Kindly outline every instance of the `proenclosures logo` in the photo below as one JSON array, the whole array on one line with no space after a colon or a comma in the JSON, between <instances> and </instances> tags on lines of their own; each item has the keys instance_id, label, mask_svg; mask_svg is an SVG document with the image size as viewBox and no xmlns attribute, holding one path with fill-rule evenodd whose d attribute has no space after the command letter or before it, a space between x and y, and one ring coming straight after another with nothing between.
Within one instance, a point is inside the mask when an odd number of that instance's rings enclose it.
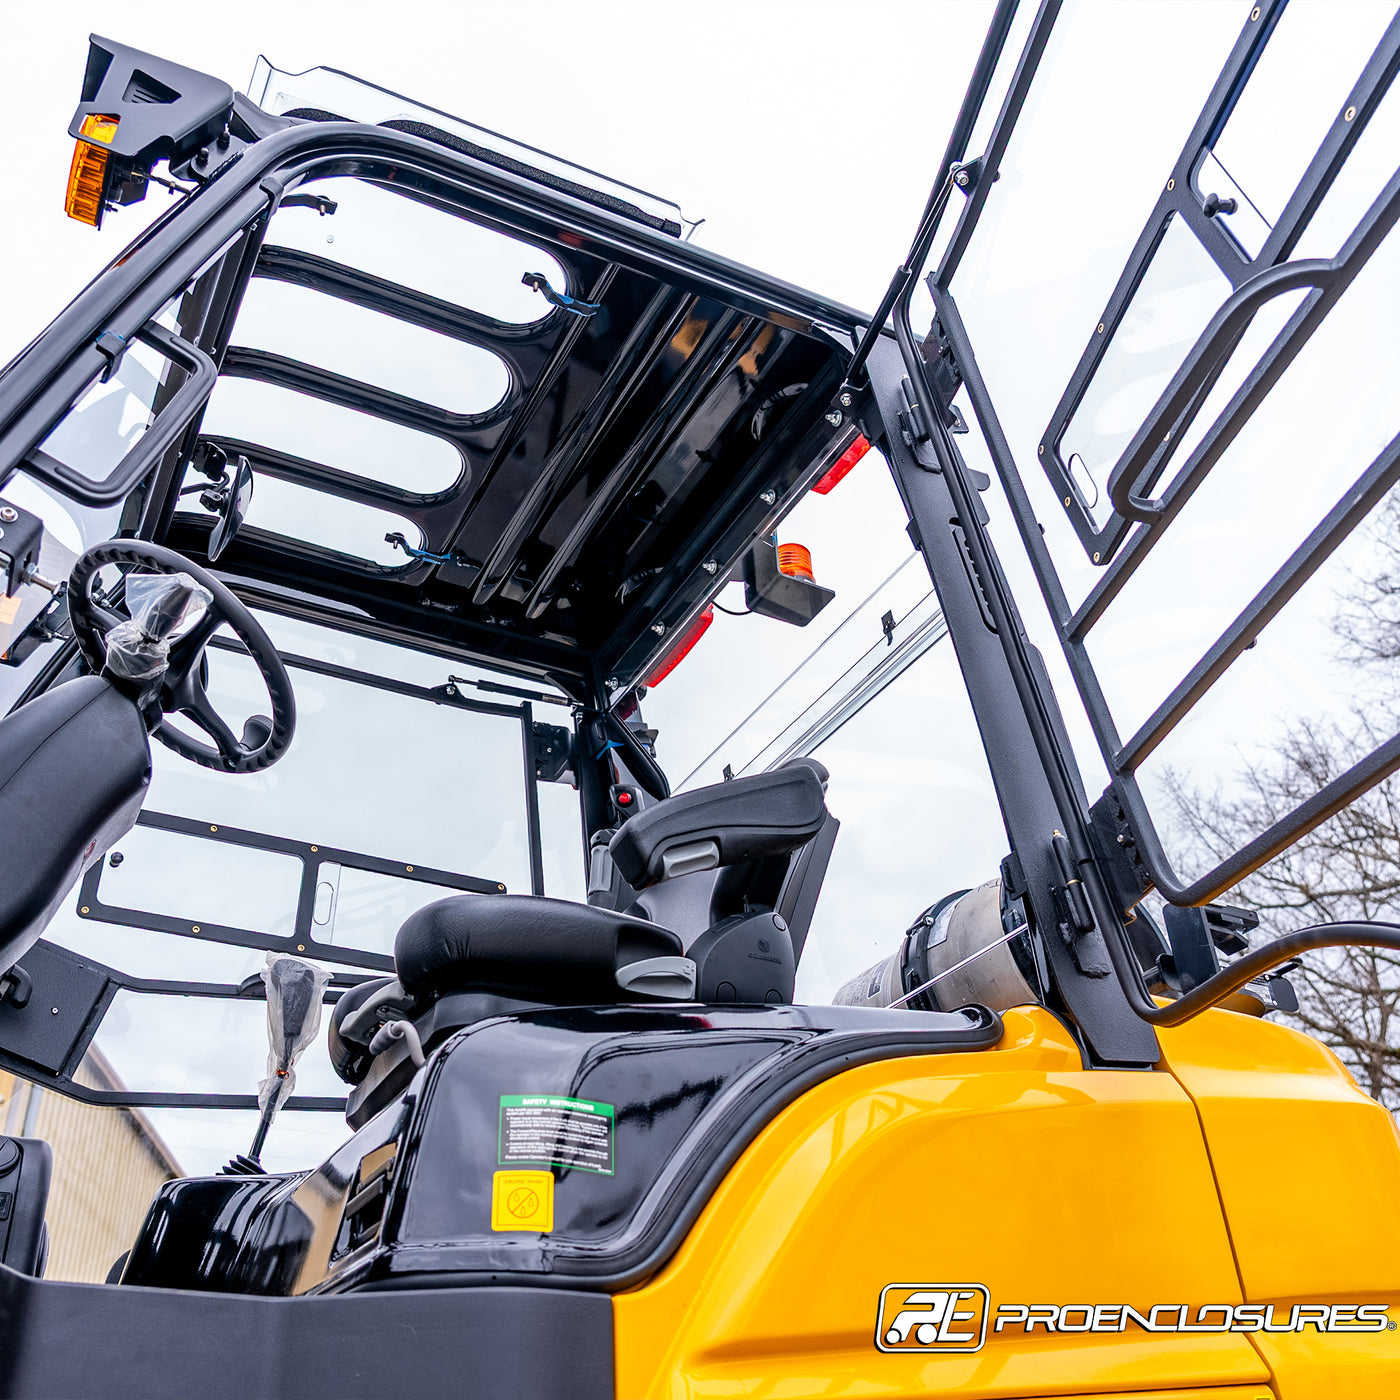
<instances>
[{"instance_id":1,"label":"proenclosures logo","mask_svg":"<svg viewBox=\"0 0 1400 1400\"><path fill-rule=\"evenodd\" d=\"M973 1352L984 1347L990 1317L994 1334L1014 1330L1028 1335L1042 1329L1048 1334L1121 1333L1131 1327L1149 1333L1296 1333L1310 1329L1325 1333L1372 1333L1394 1328L1386 1304L1157 1304L1141 1310L1126 1304L998 1304L993 1312L988 1288L978 1283L888 1284L880 1294L875 1343L881 1352Z\"/></svg>"}]
</instances>

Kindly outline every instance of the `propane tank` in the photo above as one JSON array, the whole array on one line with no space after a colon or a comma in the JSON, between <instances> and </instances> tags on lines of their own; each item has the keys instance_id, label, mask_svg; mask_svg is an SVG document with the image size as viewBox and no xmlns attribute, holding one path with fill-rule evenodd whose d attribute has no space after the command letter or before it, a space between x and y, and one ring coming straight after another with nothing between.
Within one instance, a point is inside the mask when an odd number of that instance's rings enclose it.
<instances>
[{"instance_id":1,"label":"propane tank","mask_svg":"<svg viewBox=\"0 0 1400 1400\"><path fill-rule=\"evenodd\" d=\"M1021 903L1004 899L999 879L994 879L975 889L959 891L944 897L918 917L894 954L845 983L833 998L833 1004L878 1007L904 1006L924 1010L950 1010L976 1002L998 1012L1020 1005L1039 1002L1034 955Z\"/></svg>"}]
</instances>

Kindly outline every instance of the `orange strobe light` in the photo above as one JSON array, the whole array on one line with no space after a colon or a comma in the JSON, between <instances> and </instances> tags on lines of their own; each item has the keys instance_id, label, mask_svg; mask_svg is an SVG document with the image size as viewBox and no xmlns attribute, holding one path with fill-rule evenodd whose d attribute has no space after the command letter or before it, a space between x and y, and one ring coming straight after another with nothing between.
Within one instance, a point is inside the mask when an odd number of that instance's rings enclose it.
<instances>
[{"instance_id":1,"label":"orange strobe light","mask_svg":"<svg viewBox=\"0 0 1400 1400\"><path fill-rule=\"evenodd\" d=\"M786 543L777 545L777 560L779 572L789 576L804 578L810 581L814 581L810 550L804 545L793 543Z\"/></svg>"},{"instance_id":2,"label":"orange strobe light","mask_svg":"<svg viewBox=\"0 0 1400 1400\"><path fill-rule=\"evenodd\" d=\"M76 143L69 174L64 210L71 217L95 227L100 225L103 208L109 151L93 142L109 143L117 130L119 118L90 113L81 123L81 138Z\"/></svg>"}]
</instances>

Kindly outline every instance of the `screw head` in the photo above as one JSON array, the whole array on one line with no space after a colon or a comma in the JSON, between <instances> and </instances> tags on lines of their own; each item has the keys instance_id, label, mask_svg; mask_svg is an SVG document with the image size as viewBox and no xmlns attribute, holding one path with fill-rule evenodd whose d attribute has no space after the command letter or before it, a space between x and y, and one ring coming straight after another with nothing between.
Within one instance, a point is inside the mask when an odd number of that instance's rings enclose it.
<instances>
[{"instance_id":1,"label":"screw head","mask_svg":"<svg viewBox=\"0 0 1400 1400\"><path fill-rule=\"evenodd\" d=\"M1353 120L1356 114L1357 110L1355 106L1349 106L1344 113L1344 121L1349 123Z\"/></svg>"},{"instance_id":2,"label":"screw head","mask_svg":"<svg viewBox=\"0 0 1400 1400\"><path fill-rule=\"evenodd\" d=\"M18 518L18 511L11 505L0 506L0 521L7 523L14 523Z\"/></svg>"},{"instance_id":3,"label":"screw head","mask_svg":"<svg viewBox=\"0 0 1400 1400\"><path fill-rule=\"evenodd\" d=\"M666 628L664 623L658 622L652 624L650 630L659 637L665 634Z\"/></svg>"},{"instance_id":4,"label":"screw head","mask_svg":"<svg viewBox=\"0 0 1400 1400\"><path fill-rule=\"evenodd\" d=\"M959 170L954 177L956 182L959 186L966 187L969 183L969 176L967 170Z\"/></svg>"},{"instance_id":5,"label":"screw head","mask_svg":"<svg viewBox=\"0 0 1400 1400\"><path fill-rule=\"evenodd\" d=\"M853 396L848 392L843 392L839 397L840 404L845 408L850 408L853 403Z\"/></svg>"},{"instance_id":6,"label":"screw head","mask_svg":"<svg viewBox=\"0 0 1400 1400\"><path fill-rule=\"evenodd\" d=\"M701 567L708 574L712 576L716 574L718 569L717 561L713 559L705 560Z\"/></svg>"},{"instance_id":7,"label":"screw head","mask_svg":"<svg viewBox=\"0 0 1400 1400\"><path fill-rule=\"evenodd\" d=\"M770 506L774 505L777 499L775 490L769 489L761 493L760 499L765 505Z\"/></svg>"},{"instance_id":8,"label":"screw head","mask_svg":"<svg viewBox=\"0 0 1400 1400\"><path fill-rule=\"evenodd\" d=\"M605 684L608 689L614 689L618 688L619 682L616 677L611 676L606 679Z\"/></svg>"},{"instance_id":9,"label":"screw head","mask_svg":"<svg viewBox=\"0 0 1400 1400\"><path fill-rule=\"evenodd\" d=\"M55 1016L59 1014L59 1008L55 1007L51 1007L51 1015L55 1015Z\"/></svg>"},{"instance_id":10,"label":"screw head","mask_svg":"<svg viewBox=\"0 0 1400 1400\"><path fill-rule=\"evenodd\" d=\"M843 421L843 414L838 410L834 409L826 413L825 417L827 422L834 427L840 426Z\"/></svg>"}]
</instances>

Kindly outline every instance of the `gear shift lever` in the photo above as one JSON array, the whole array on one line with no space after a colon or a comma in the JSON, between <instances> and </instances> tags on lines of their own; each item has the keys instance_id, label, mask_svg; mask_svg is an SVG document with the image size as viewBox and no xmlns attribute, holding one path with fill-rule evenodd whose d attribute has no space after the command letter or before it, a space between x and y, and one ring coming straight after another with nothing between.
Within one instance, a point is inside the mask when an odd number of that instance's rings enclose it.
<instances>
[{"instance_id":1,"label":"gear shift lever","mask_svg":"<svg viewBox=\"0 0 1400 1400\"><path fill-rule=\"evenodd\" d=\"M273 1120L295 1086L295 1062L315 1038L320 1027L322 995L330 976L326 970L285 955L270 953L262 975L267 991L269 1051L267 1076L259 1085L260 1120L248 1153L237 1156L223 1169L225 1174L262 1174L260 1156Z\"/></svg>"}]
</instances>

